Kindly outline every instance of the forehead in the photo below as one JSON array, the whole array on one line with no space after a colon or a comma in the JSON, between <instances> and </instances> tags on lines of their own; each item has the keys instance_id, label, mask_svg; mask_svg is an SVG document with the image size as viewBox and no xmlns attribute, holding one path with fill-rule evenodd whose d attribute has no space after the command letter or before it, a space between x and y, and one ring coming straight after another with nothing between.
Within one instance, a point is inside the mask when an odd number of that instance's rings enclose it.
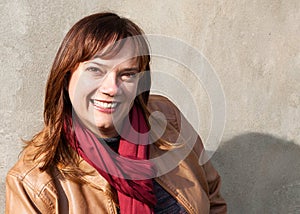
<instances>
[{"instance_id":1,"label":"forehead","mask_svg":"<svg viewBox=\"0 0 300 214\"><path fill-rule=\"evenodd\" d=\"M128 39L111 43L106 46L95 55L90 61L97 61L102 64L107 65L111 67L123 64L125 64L129 66L136 66L138 63L138 53L136 45L132 40Z\"/></svg>"},{"instance_id":2,"label":"forehead","mask_svg":"<svg viewBox=\"0 0 300 214\"><path fill-rule=\"evenodd\" d=\"M105 47L98 51L99 52L95 55L100 55L102 59L103 58L124 58L128 59L137 57L138 56L139 48L137 43L130 37L131 38L127 38L116 41L109 42Z\"/></svg>"}]
</instances>

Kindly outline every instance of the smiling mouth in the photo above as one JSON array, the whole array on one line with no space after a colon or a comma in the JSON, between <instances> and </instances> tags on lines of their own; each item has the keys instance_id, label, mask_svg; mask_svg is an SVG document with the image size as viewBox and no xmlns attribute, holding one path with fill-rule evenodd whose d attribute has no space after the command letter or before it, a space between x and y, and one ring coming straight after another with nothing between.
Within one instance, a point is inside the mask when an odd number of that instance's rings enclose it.
<instances>
[{"instance_id":1,"label":"smiling mouth","mask_svg":"<svg viewBox=\"0 0 300 214\"><path fill-rule=\"evenodd\" d=\"M91 100L95 107L105 109L115 109L117 107L118 103L116 102L105 102L97 100Z\"/></svg>"}]
</instances>

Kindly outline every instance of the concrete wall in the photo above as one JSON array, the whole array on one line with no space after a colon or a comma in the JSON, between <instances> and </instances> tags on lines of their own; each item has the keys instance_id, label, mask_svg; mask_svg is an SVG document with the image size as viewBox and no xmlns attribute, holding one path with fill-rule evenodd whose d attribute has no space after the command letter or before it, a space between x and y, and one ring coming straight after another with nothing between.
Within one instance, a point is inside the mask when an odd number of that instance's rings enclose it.
<instances>
[{"instance_id":1,"label":"concrete wall","mask_svg":"<svg viewBox=\"0 0 300 214\"><path fill-rule=\"evenodd\" d=\"M1 67L0 80L2 85L0 96L0 144L2 151L0 158L0 212L3 213L5 201L4 191L5 173L13 165L22 146L20 138L28 139L41 128L44 88L48 72L59 45L66 32L77 20L90 13L106 10L113 11L130 18L139 24L147 33L171 36L184 41L203 53L221 80L226 98L226 124L221 144L213 157L213 161L223 178L223 194L228 203L230 213L300 213L300 205L300 83L300 1L296 0L217 0L205 1L197 0L175 1L159 1L73 0L47 0L43 1L33 0L0 0L1 17L0 52ZM209 117L208 98L197 97L203 116L203 123L200 129L201 134L205 139L208 135L210 116ZM186 85L193 86L194 82L185 77L185 72L176 71L176 67L166 72L177 72Z\"/></svg>"}]
</instances>

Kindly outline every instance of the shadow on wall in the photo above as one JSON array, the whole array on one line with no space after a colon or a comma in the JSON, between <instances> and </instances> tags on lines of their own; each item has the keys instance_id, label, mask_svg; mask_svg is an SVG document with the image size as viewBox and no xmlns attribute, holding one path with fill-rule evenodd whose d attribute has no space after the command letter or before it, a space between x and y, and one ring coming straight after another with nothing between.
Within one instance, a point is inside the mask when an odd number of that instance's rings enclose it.
<instances>
[{"instance_id":1,"label":"shadow on wall","mask_svg":"<svg viewBox=\"0 0 300 214\"><path fill-rule=\"evenodd\" d=\"M212 158L212 162L218 170L222 177L222 193L228 204L228 213L300 213L300 146L293 143L267 134L255 133L247 133L242 135L235 137L228 141L222 143L222 144Z\"/></svg>"}]
</instances>

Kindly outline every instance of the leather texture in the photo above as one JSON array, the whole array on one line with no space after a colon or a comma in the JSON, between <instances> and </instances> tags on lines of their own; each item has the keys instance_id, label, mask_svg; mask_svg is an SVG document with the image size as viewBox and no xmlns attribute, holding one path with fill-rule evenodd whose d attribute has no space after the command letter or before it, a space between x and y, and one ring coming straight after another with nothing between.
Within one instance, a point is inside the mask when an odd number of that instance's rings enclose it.
<instances>
[{"instance_id":1,"label":"leather texture","mask_svg":"<svg viewBox=\"0 0 300 214\"><path fill-rule=\"evenodd\" d=\"M200 138L191 126L172 102L161 96L151 94L148 105L150 112L159 111L163 113L168 123L172 124L166 128L162 134L162 138L173 143L180 143L181 146L170 151L166 151L152 144L150 148L150 158L154 160L158 175L160 175L154 179L166 190L190 213L198 214L201 213L226 213L226 201L220 196L221 179L218 173L209 161L203 165L199 165L199 157L204 154L204 149ZM39 171L39 163L36 163L27 155L28 151L24 150L17 163L8 173L6 179L6 213L12 214L39 213L71 213L75 214L92 213L117 213L113 191L108 183L96 170L82 159L79 166L82 170L93 173L90 173L82 178L87 182L83 184L66 178L61 170L56 167L54 167L43 172ZM154 127L165 127L163 123L156 122Z\"/></svg>"}]
</instances>

